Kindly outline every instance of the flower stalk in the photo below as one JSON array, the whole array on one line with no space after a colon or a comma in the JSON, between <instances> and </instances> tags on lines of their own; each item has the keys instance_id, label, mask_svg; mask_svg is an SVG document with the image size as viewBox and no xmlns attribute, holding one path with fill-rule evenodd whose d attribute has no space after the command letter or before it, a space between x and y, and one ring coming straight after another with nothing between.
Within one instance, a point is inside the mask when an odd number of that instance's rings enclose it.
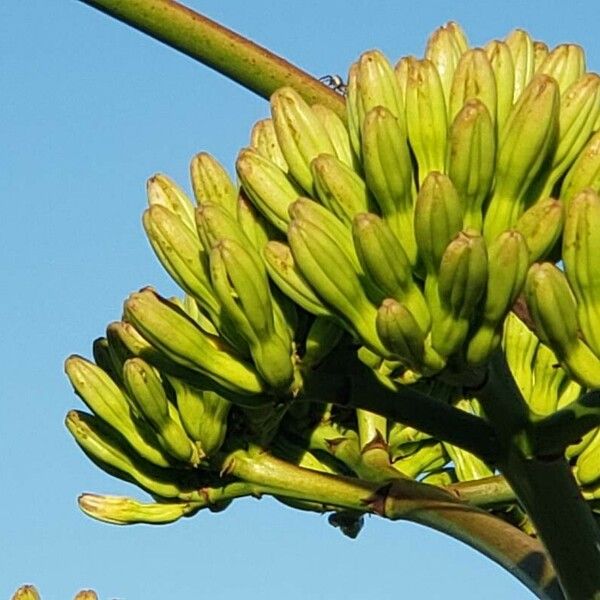
<instances>
[{"instance_id":1,"label":"flower stalk","mask_svg":"<svg viewBox=\"0 0 600 600\"><path fill-rule=\"evenodd\" d=\"M139 30L215 70L267 100L276 89L292 85L309 103L320 103L334 111L341 117L345 118L344 100L341 96L307 73L268 50L181 4L172 0L79 0Z\"/></svg>"}]
</instances>

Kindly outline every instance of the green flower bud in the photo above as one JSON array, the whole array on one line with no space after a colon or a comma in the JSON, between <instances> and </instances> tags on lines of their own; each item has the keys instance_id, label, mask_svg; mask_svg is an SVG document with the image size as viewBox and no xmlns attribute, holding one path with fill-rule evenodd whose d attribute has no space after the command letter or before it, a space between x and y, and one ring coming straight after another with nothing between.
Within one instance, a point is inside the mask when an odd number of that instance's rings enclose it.
<instances>
[{"instance_id":1,"label":"green flower bud","mask_svg":"<svg viewBox=\"0 0 600 600\"><path fill-rule=\"evenodd\" d=\"M201 504L192 502L162 502L144 503L125 497L90 494L83 494L78 499L79 508L87 515L102 522L120 525L125 525L141 523L148 524L164 524L173 522L197 510ZM83 596L77 596L83 600Z\"/></svg>"},{"instance_id":2,"label":"green flower bud","mask_svg":"<svg viewBox=\"0 0 600 600\"><path fill-rule=\"evenodd\" d=\"M446 358L457 351L467 337L471 317L486 288L488 270L486 249L482 237L474 231L465 231L458 234L445 250L440 264L438 284L439 305L431 306L432 319L431 342L433 349Z\"/></svg>"},{"instance_id":3,"label":"green flower bud","mask_svg":"<svg viewBox=\"0 0 600 600\"><path fill-rule=\"evenodd\" d=\"M597 355L600 356L600 271L597 267L600 250L600 196L588 188L575 196L568 206L563 237L563 258L566 275L577 302L577 319L585 340Z\"/></svg>"},{"instance_id":4,"label":"green flower bud","mask_svg":"<svg viewBox=\"0 0 600 600\"><path fill-rule=\"evenodd\" d=\"M495 75L497 95L497 109L496 122L499 135L501 136L504 130L507 120L512 108L515 95L515 67L510 49L505 42L494 40L487 44L485 48L490 64Z\"/></svg>"},{"instance_id":5,"label":"green flower bud","mask_svg":"<svg viewBox=\"0 0 600 600\"><path fill-rule=\"evenodd\" d=\"M311 170L313 175L315 191L321 202L343 222L350 227L353 218L357 213L368 211L372 202L365 182L357 173L334 156L327 154L321 154L311 162Z\"/></svg>"},{"instance_id":6,"label":"green flower bud","mask_svg":"<svg viewBox=\"0 0 600 600\"><path fill-rule=\"evenodd\" d=\"M179 461L197 466L201 457L197 449L188 438L179 418L176 408L168 400L159 375L153 368L140 358L132 358L125 362L123 370L125 383L130 397L135 403L137 408L156 433L160 446L169 454Z\"/></svg>"},{"instance_id":7,"label":"green flower bud","mask_svg":"<svg viewBox=\"0 0 600 600\"><path fill-rule=\"evenodd\" d=\"M206 334L192 319L150 289L146 289L131 295L125 303L124 312L126 318L149 342L177 364L206 375L227 389L240 394L256 394L263 391L263 383L254 368L236 356L233 350L220 338Z\"/></svg>"},{"instance_id":8,"label":"green flower bud","mask_svg":"<svg viewBox=\"0 0 600 600\"><path fill-rule=\"evenodd\" d=\"M233 240L223 239L212 249L210 259L211 273L214 289L228 317L248 344L254 362L258 371L266 382L272 387L280 390L289 387L293 378L293 371L289 341L277 333L274 319L272 298L270 292L265 268L257 269L255 260L250 252Z\"/></svg>"},{"instance_id":9,"label":"green flower bud","mask_svg":"<svg viewBox=\"0 0 600 600\"><path fill-rule=\"evenodd\" d=\"M517 102L531 80L534 74L535 56L533 40L527 32L521 29L514 29L506 38L506 43L510 51L513 60L515 77L514 82L514 91L513 102Z\"/></svg>"},{"instance_id":10,"label":"green flower bud","mask_svg":"<svg viewBox=\"0 0 600 600\"><path fill-rule=\"evenodd\" d=\"M432 172L425 180L419 192L416 203L414 224L416 240L420 256L426 268L428 273L437 273L443 253L450 242L463 227L463 208L455 188L450 179L440 173Z\"/></svg>"},{"instance_id":11,"label":"green flower bud","mask_svg":"<svg viewBox=\"0 0 600 600\"><path fill-rule=\"evenodd\" d=\"M275 165L286 174L289 169L278 142L272 119L264 119L256 122L252 129L251 136L250 147L255 150L263 157Z\"/></svg>"},{"instance_id":12,"label":"green flower bud","mask_svg":"<svg viewBox=\"0 0 600 600\"><path fill-rule=\"evenodd\" d=\"M275 164L262 156L251 148L240 150L236 163L236 170L244 191L268 221L280 230L285 232L289 223L288 208L301 194L300 189L289 180L284 172Z\"/></svg>"},{"instance_id":13,"label":"green flower bud","mask_svg":"<svg viewBox=\"0 0 600 600\"><path fill-rule=\"evenodd\" d=\"M522 214L517 221L514 227L525 239L529 253L529 259L531 263L544 258L551 252L562 232L564 221L563 205L560 201L549 198L538 202Z\"/></svg>"},{"instance_id":14,"label":"green flower bud","mask_svg":"<svg viewBox=\"0 0 600 600\"><path fill-rule=\"evenodd\" d=\"M106 373L92 363L76 355L72 355L65 361L65 371L76 393L93 412L108 425L118 432L126 439L128 444L137 454L153 464L163 467L167 467L173 463L161 448L155 436L148 426L146 422L142 421L132 409L131 401Z\"/></svg>"},{"instance_id":15,"label":"green flower bud","mask_svg":"<svg viewBox=\"0 0 600 600\"><path fill-rule=\"evenodd\" d=\"M468 100L478 99L488 110L493 122L495 122L497 107L497 94L495 74L485 51L479 48L475 48L465 52L461 57L454 74L448 107L450 123Z\"/></svg>"},{"instance_id":16,"label":"green flower bud","mask_svg":"<svg viewBox=\"0 0 600 600\"><path fill-rule=\"evenodd\" d=\"M422 60L412 59L409 64L409 74L406 91L406 114L408 133L408 138L418 164L418 180L421 185L430 172L435 171L443 172L445 166L447 133L448 127L447 111L442 86L439 75L434 65L428 60Z\"/></svg>"},{"instance_id":17,"label":"green flower bud","mask_svg":"<svg viewBox=\"0 0 600 600\"><path fill-rule=\"evenodd\" d=\"M334 154L342 163L356 171L358 171L360 167L357 157L354 152L350 139L349 132L341 118L332 110L318 104L312 105L312 110L323 126L327 133L334 149Z\"/></svg>"},{"instance_id":18,"label":"green flower bud","mask_svg":"<svg viewBox=\"0 0 600 600\"><path fill-rule=\"evenodd\" d=\"M450 94L454 72L463 52L465 52L467 47L467 43L465 35L463 31L457 23L451 22L435 30L428 39L425 51L425 58L432 62L439 74L446 101L448 101Z\"/></svg>"},{"instance_id":19,"label":"green flower bud","mask_svg":"<svg viewBox=\"0 0 600 600\"><path fill-rule=\"evenodd\" d=\"M193 232L195 231L194 216L194 206L182 189L173 181L165 175L161 174L156 174L147 181L147 194L149 207L152 207L156 205L164 207L170 211Z\"/></svg>"},{"instance_id":20,"label":"green flower bud","mask_svg":"<svg viewBox=\"0 0 600 600\"><path fill-rule=\"evenodd\" d=\"M600 131L597 131L590 139L573 164L566 175L561 188L560 196L567 207L572 198L578 193L589 187L597 192L600 192Z\"/></svg>"},{"instance_id":21,"label":"green flower bud","mask_svg":"<svg viewBox=\"0 0 600 600\"><path fill-rule=\"evenodd\" d=\"M232 215L236 215L237 195L237 191L236 187L223 167L217 160L207 153L199 153L191 160L190 171L193 189L197 204L210 203L220 205Z\"/></svg>"},{"instance_id":22,"label":"green flower bud","mask_svg":"<svg viewBox=\"0 0 600 600\"><path fill-rule=\"evenodd\" d=\"M125 442L117 432L94 416L79 411L71 410L66 417L66 424L67 428L77 443L92 461L113 476L135 483L150 493L163 498L178 498L184 500L201 500L201 494L197 491L199 483L194 472L184 473L159 468L129 453Z\"/></svg>"},{"instance_id":23,"label":"green flower bud","mask_svg":"<svg viewBox=\"0 0 600 600\"><path fill-rule=\"evenodd\" d=\"M498 149L495 186L484 220L484 232L486 240L490 242L503 231L512 227L523 211L530 185L539 174L549 156L555 148L558 131L560 99L556 82L547 75L537 75L527 87L510 113Z\"/></svg>"},{"instance_id":24,"label":"green flower bud","mask_svg":"<svg viewBox=\"0 0 600 600\"><path fill-rule=\"evenodd\" d=\"M310 167L311 161L322 153L334 154L334 148L325 129L320 121L300 95L291 88L285 87L276 91L271 97L271 105L272 117L277 138L283 154L289 167L289 172L308 194L312 194L313 186L313 177Z\"/></svg>"},{"instance_id":25,"label":"green flower bud","mask_svg":"<svg viewBox=\"0 0 600 600\"><path fill-rule=\"evenodd\" d=\"M429 310L421 291L413 279L410 263L399 241L382 219L373 214L365 213L356 216L353 225L353 235L354 243L359 260L367 278L371 281L373 287L379 290L381 300L387 297L392 298L407 305L415 316L419 325L426 333L429 329L430 323Z\"/></svg>"},{"instance_id":26,"label":"green flower bud","mask_svg":"<svg viewBox=\"0 0 600 600\"><path fill-rule=\"evenodd\" d=\"M553 49L546 57L536 72L550 75L558 82L561 93L564 93L569 87L572 84L583 76L586 70L584 50L576 44L560 44Z\"/></svg>"},{"instance_id":27,"label":"green flower bud","mask_svg":"<svg viewBox=\"0 0 600 600\"><path fill-rule=\"evenodd\" d=\"M530 268L525 289L528 305L540 339L552 349L572 376L582 385L592 388L600 388L600 360L578 336L577 309L575 299L564 274L556 267L549 263L536 263Z\"/></svg>"},{"instance_id":28,"label":"green flower bud","mask_svg":"<svg viewBox=\"0 0 600 600\"><path fill-rule=\"evenodd\" d=\"M145 211L143 218L143 225L151 245L160 262L175 281L187 292L196 298L207 312L214 315L218 313L218 303L211 288L208 269L206 252L196 233L191 231L175 214L162 206L156 205Z\"/></svg>"},{"instance_id":29,"label":"green flower bud","mask_svg":"<svg viewBox=\"0 0 600 600\"><path fill-rule=\"evenodd\" d=\"M467 101L452 122L449 132L446 170L456 189L464 207L464 226L482 231L482 206L493 184L496 162L496 137L493 121L487 108L480 100L474 99Z\"/></svg>"},{"instance_id":30,"label":"green flower bud","mask_svg":"<svg viewBox=\"0 0 600 600\"><path fill-rule=\"evenodd\" d=\"M346 324L351 331L356 331L361 339L374 351L384 356L387 354L379 339L375 330L376 309L367 296L361 283L360 272L356 269L355 262L348 254L333 231L324 228L322 224L303 218L294 218L289 228L288 237L294 259L304 277L326 305L332 309Z\"/></svg>"},{"instance_id":31,"label":"green flower bud","mask_svg":"<svg viewBox=\"0 0 600 600\"><path fill-rule=\"evenodd\" d=\"M410 154L407 142L397 118L388 109L378 106L367 113L363 125L362 149L365 178L369 189L373 194L385 220L401 242L411 264L415 264L417 251L413 225L415 185Z\"/></svg>"}]
</instances>

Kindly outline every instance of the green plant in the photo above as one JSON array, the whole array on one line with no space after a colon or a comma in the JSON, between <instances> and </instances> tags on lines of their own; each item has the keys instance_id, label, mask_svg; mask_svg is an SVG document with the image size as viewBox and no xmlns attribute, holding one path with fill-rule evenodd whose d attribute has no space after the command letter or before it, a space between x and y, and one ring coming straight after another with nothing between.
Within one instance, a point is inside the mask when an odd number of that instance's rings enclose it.
<instances>
[{"instance_id":1,"label":"green plant","mask_svg":"<svg viewBox=\"0 0 600 600\"><path fill-rule=\"evenodd\" d=\"M379 51L365 52L350 69L346 97L171 1L89 2L198 57L270 98L271 117L253 126L251 147L241 150L236 163L239 187L213 158L202 152L191 162L192 186L197 206L164 174L150 179L144 226L157 257L185 294L168 300L149 287L129 296L122 315L94 345L94 363L77 356L67 360L66 369L74 388L94 414L70 411L66 425L88 456L106 472L135 483L154 497L155 502L85 494L79 506L92 517L115 523L166 523L206 508L222 510L236 497L269 494L294 508L331 513L329 521L353 538L360 530L364 513L420 522L467 542L513 572L541 598L600 598L600 538L594 515L600 480L598 453L600 346L597 341L595 249L599 239L598 129L600 125L599 76L587 73L581 48L563 44L552 51L520 29L482 49L469 49L464 32L453 22L434 32L423 60L404 58L393 68ZM254 56L256 72L241 67Z\"/></svg>"}]
</instances>

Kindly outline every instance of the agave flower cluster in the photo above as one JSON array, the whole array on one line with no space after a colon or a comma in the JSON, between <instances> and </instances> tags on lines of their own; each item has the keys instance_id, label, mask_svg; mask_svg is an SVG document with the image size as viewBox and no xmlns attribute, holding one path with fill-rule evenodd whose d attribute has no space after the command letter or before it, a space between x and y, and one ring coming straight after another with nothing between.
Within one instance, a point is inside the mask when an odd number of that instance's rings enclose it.
<instances>
[{"instance_id":1,"label":"agave flower cluster","mask_svg":"<svg viewBox=\"0 0 600 600\"><path fill-rule=\"evenodd\" d=\"M41 596L35 587L31 585L23 585L16 590L11 599L12 600L41 600ZM82 590L75 595L74 600L98 600L97 594L91 590Z\"/></svg>"},{"instance_id":2,"label":"agave flower cluster","mask_svg":"<svg viewBox=\"0 0 600 600\"><path fill-rule=\"evenodd\" d=\"M302 472L379 482L401 476L440 486L492 476L495 468L444 438L366 410L344 408L343 395L354 393L366 371L387 394L415 391L484 421L476 393L464 384L484 378L490 357L502 351L534 420L543 420L600 385L600 269L595 262L600 242L600 76L586 72L583 50L571 44L551 50L520 29L481 48L470 48L462 30L453 22L433 32L423 58L403 57L394 68L380 51L367 51L349 68L345 120L325 106L309 105L291 88L280 89L271 97L271 117L254 124L249 147L240 151L236 162L237 186L217 161L205 152L192 159L191 176L195 203L164 174L151 178L143 224L156 256L184 292L181 298L164 298L148 287L126 299L122 319L109 325L105 336L93 342L94 362L73 355L65 363L69 380L93 414L70 411L66 425L86 454L103 469L150 492L155 502L86 494L79 501L89 515L115 523L165 523L208 506L219 510L235 497L269 493L300 509L339 511L333 522L355 535L358 521L341 518L356 505L310 492ZM588 498L600 497L600 433L592 431L566 450ZM529 312L517 317L510 309L525 297ZM269 473L251 468L272 455ZM283 474L297 473L296 485ZM524 517L519 525L532 531Z\"/></svg>"}]
</instances>

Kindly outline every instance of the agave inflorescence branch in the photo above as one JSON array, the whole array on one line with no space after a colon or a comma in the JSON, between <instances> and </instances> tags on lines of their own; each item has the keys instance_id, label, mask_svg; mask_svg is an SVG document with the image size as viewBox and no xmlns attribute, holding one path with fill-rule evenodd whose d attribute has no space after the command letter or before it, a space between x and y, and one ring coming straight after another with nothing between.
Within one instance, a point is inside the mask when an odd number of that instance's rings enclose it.
<instances>
[{"instance_id":1,"label":"agave inflorescence branch","mask_svg":"<svg viewBox=\"0 0 600 600\"><path fill-rule=\"evenodd\" d=\"M271 117L258 122L236 162L239 185L205 152L193 158L191 170L195 203L164 174L150 179L144 225L156 255L185 294L168 300L147 287L125 301L122 321L113 323L94 345L94 364L76 356L67 361L67 375L93 414L70 412L66 426L89 457L108 472L138 485L153 496L156 504L84 494L79 503L88 514L113 523L169 522L207 507L217 511L239 496L269 494L298 509L333 512L331 522L351 536L359 532L363 513L418 520L466 541L515 573L540 597L558 598L562 595L536 536L545 544L567 598L592 598L600 589L600 536L592 511L600 499L599 424L600 350L596 312L599 275L593 259L600 244L599 105L598 76L586 72L582 50L570 44L550 50L520 29L482 49L470 48L460 26L450 22L431 36L423 59L404 57L394 68L380 51L365 52L349 70L344 122L331 104L318 104L296 84L271 91ZM133 19L135 3L89 2ZM181 11L176 3L154 0L151 5ZM577 558L566 549L577 543ZM543 566L536 576L535 556Z\"/></svg>"},{"instance_id":2,"label":"agave inflorescence branch","mask_svg":"<svg viewBox=\"0 0 600 600\"><path fill-rule=\"evenodd\" d=\"M183 5L173 0L79 0L144 32L225 75L266 99L278 88L292 84L311 103L318 102L331 109L341 117L345 117L343 101L338 94L297 67L262 47Z\"/></svg>"}]
</instances>

